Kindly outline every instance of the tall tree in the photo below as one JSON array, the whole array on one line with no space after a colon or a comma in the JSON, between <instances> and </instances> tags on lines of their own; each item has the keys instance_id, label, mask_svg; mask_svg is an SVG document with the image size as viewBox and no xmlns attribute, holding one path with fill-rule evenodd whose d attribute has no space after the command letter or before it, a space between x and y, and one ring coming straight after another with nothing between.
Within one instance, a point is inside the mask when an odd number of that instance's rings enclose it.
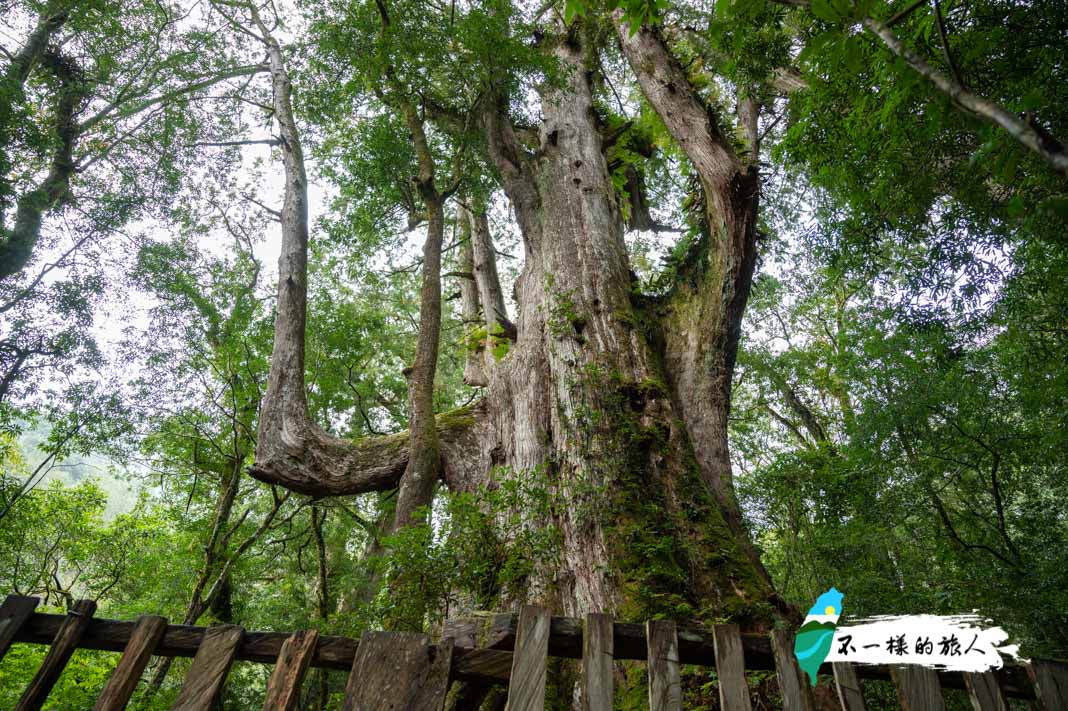
<instances>
[{"instance_id":1,"label":"tall tree","mask_svg":"<svg viewBox=\"0 0 1068 711\"><path fill-rule=\"evenodd\" d=\"M632 33L620 26L620 38L646 96L695 167L699 180L700 226L675 284L663 297L638 292L629 268L623 217L607 164L606 149L613 141L598 113L594 83L609 17L566 24L559 19L528 26L514 8L502 3L486 12L431 13L431 19L465 36L476 26L506 48L536 29L537 56L552 75L539 85L541 121L536 127L517 127L509 107L520 85L516 77L493 76L489 46L470 47L477 122L448 105L432 105L435 91L420 85L427 116L437 117L443 131L474 127L515 214L523 238L524 265L516 285L517 339L504 358L488 367L485 395L472 411L436 417L442 462L436 473L455 491L492 483L504 470L544 479L559 501L552 519L563 535L559 568L540 572L530 590L571 615L602 608L633 616L662 612L691 617L722 613L765 625L774 612L785 613L747 538L733 490L726 437L731 375L755 260L758 181L753 162L757 143L741 157L661 36L648 28ZM281 126L287 189L271 387L265 401L253 474L259 479L318 496L351 494L404 486L412 457L423 456L403 436L345 442L324 436L307 419L303 381L307 276L306 180L288 81L279 53L273 66L276 116ZM742 100L752 119L743 123L752 132L757 106ZM419 153L419 125L407 123ZM421 155L417 184L428 177Z\"/></svg>"}]
</instances>

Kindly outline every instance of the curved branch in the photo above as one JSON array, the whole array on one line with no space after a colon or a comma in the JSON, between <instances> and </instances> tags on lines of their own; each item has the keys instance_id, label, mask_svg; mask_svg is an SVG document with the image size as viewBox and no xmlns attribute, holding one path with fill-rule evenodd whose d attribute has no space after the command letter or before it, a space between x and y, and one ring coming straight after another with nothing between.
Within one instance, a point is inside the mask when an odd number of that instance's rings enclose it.
<instances>
[{"instance_id":1,"label":"curved branch","mask_svg":"<svg viewBox=\"0 0 1068 711\"><path fill-rule=\"evenodd\" d=\"M309 418L304 378L307 301L308 206L307 183L302 147L291 104L292 85L278 43L251 6L253 19L268 50L275 117L278 122L285 177L285 194L280 216L282 235L274 343L267 389L260 411L255 462L248 472L256 479L312 496L348 495L396 488L409 463L411 449L409 433L374 437L353 442L330 436ZM470 444L465 436L475 422L471 410L437 415L434 425L442 444L446 478L466 479L464 451Z\"/></svg>"},{"instance_id":2,"label":"curved branch","mask_svg":"<svg viewBox=\"0 0 1068 711\"><path fill-rule=\"evenodd\" d=\"M948 97L965 112L1003 129L1016 141L1039 156L1060 175L1068 177L1068 152L1063 143L1051 135L1031 117L1020 118L996 102L984 98L971 91L958 80L943 74L906 46L890 28L907 14L925 3L918 0L883 24L870 17L863 18L861 24L891 51ZM780 4L809 8L811 0L772 0ZM946 47L947 58L952 70L956 70Z\"/></svg>"}]
</instances>

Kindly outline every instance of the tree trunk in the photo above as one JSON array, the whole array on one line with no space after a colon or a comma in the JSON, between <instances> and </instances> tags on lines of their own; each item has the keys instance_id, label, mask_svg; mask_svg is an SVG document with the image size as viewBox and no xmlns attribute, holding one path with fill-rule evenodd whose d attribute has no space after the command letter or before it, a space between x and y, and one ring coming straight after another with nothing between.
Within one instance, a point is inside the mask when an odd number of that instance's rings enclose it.
<instances>
[{"instance_id":1,"label":"tree trunk","mask_svg":"<svg viewBox=\"0 0 1068 711\"><path fill-rule=\"evenodd\" d=\"M502 465L516 472L544 472L560 505L554 508L564 543L560 565L532 592L571 616L602 609L635 620L660 612L687 619L721 614L757 625L769 621L776 596L746 537L734 498L726 442L726 420L740 306L725 282L747 294L753 264L726 264L730 254L717 239L705 240L706 271L719 271L694 293L679 289L662 305L635 296L624 243L622 221L610 180L593 108L587 52L574 29L554 50L569 75L566 87L543 95L539 149L529 154L516 139L500 105L488 107L484 119L489 146L522 231L526 258L516 291L519 302L518 341L504 362L492 371L486 397L487 425L480 448L485 472ZM750 190L729 181L717 186L709 210L729 234L742 221L752 230Z\"/></svg>"},{"instance_id":2,"label":"tree trunk","mask_svg":"<svg viewBox=\"0 0 1068 711\"><path fill-rule=\"evenodd\" d=\"M516 343L499 363L487 360L487 386L482 403L462 413L438 415L433 430L440 444L440 461L420 464L456 491L492 484L504 469L526 479L545 478L562 544L558 561L536 573L525 590L510 591L515 598L537 599L568 615L604 610L635 621L660 613L679 619L729 618L752 627L766 626L775 614L791 614L778 601L743 527L731 483L726 430L731 374L755 260L756 172L737 158L660 39L643 31L634 36L644 44L627 51L647 96L697 167L704 191L706 228L672 294L660 301L637 294L628 263L622 223L593 107L590 53L577 29L549 41L566 74L564 83L544 89L538 150L531 152L520 144L509 121L505 96L482 101L481 120L489 152L514 209L523 239L525 263L515 288L519 308ZM427 413L413 397L412 434L349 443L327 438L308 421L303 391L303 354L307 235L303 172L283 68L272 49L276 115L281 124L287 177L275 353L261 420L255 476L308 494L327 495L386 489L402 481L397 470L423 456L415 432L427 433ZM672 122L672 113L696 111L697 124ZM678 84L677 98L665 97L664 75ZM389 476L380 475L387 457L366 458L373 449L389 454ZM422 317L430 316L426 277L424 273ZM427 201L432 230L437 227L431 201ZM397 512L398 526L411 519Z\"/></svg>"}]
</instances>

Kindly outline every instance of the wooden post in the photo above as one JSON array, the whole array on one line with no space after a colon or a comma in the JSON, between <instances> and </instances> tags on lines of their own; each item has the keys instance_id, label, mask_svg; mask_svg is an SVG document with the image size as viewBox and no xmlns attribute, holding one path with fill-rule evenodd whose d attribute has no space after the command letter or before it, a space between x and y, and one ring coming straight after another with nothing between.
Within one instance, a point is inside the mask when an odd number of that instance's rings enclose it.
<instances>
[{"instance_id":1,"label":"wooden post","mask_svg":"<svg viewBox=\"0 0 1068 711\"><path fill-rule=\"evenodd\" d=\"M542 711L544 707L548 647L550 632L550 615L547 609L534 606L523 606L520 612L506 705L506 711Z\"/></svg>"},{"instance_id":2,"label":"wooden post","mask_svg":"<svg viewBox=\"0 0 1068 711\"><path fill-rule=\"evenodd\" d=\"M1053 661L1034 659L1027 666L1028 675L1035 689L1036 696L1043 707L1047 711L1061 710L1068 708L1068 665Z\"/></svg>"},{"instance_id":3,"label":"wooden post","mask_svg":"<svg viewBox=\"0 0 1068 711\"><path fill-rule=\"evenodd\" d=\"M990 672L983 673L964 673L963 676L970 700L975 711L1008 711L1008 707L994 674Z\"/></svg>"},{"instance_id":4,"label":"wooden post","mask_svg":"<svg viewBox=\"0 0 1068 711\"><path fill-rule=\"evenodd\" d=\"M945 706L936 672L932 669L915 665L891 666L891 676L897 690L899 700L903 711L945 711Z\"/></svg>"},{"instance_id":5,"label":"wooden post","mask_svg":"<svg viewBox=\"0 0 1068 711\"><path fill-rule=\"evenodd\" d=\"M34 678L15 707L16 711L35 711L41 708L76 648L78 643L97 607L96 602L91 600L79 600L74 603L51 645L47 654Z\"/></svg>"},{"instance_id":6,"label":"wooden post","mask_svg":"<svg viewBox=\"0 0 1068 711\"><path fill-rule=\"evenodd\" d=\"M611 615L593 613L587 615L583 638L582 674L582 711L612 711L613 693L613 668L614 654L613 619Z\"/></svg>"},{"instance_id":7,"label":"wooden post","mask_svg":"<svg viewBox=\"0 0 1068 711\"><path fill-rule=\"evenodd\" d=\"M27 619L33 614L40 601L38 597L28 597L9 595L0 607L0 660L2 660L10 646L16 633Z\"/></svg>"},{"instance_id":8,"label":"wooden post","mask_svg":"<svg viewBox=\"0 0 1068 711\"><path fill-rule=\"evenodd\" d=\"M776 663L776 673L782 695L784 711L813 711L814 704L808 679L801 671L794 654L794 635L782 629L773 629L770 634L773 652Z\"/></svg>"},{"instance_id":9,"label":"wooden post","mask_svg":"<svg viewBox=\"0 0 1068 711\"><path fill-rule=\"evenodd\" d=\"M181 690L171 709L175 711L210 711L224 683L244 635L244 629L236 625L219 625L207 628L199 648L187 673Z\"/></svg>"},{"instance_id":10,"label":"wooden post","mask_svg":"<svg viewBox=\"0 0 1068 711\"><path fill-rule=\"evenodd\" d=\"M681 711L681 687L676 627L674 621L666 620L651 620L646 622L646 631L648 643L647 663L649 682L649 697L650 711Z\"/></svg>"},{"instance_id":11,"label":"wooden post","mask_svg":"<svg viewBox=\"0 0 1068 711\"><path fill-rule=\"evenodd\" d=\"M264 711L290 711L295 708L299 700L301 684L314 654L319 635L317 630L297 631L287 639L281 648L278 659L268 684L263 707Z\"/></svg>"},{"instance_id":12,"label":"wooden post","mask_svg":"<svg viewBox=\"0 0 1068 711\"><path fill-rule=\"evenodd\" d=\"M423 634L400 632L367 632L361 638L346 687L343 711L376 711L387 708L409 711L439 711L443 706L449 678L453 643L451 638L447 638L437 647L431 646L429 637Z\"/></svg>"},{"instance_id":13,"label":"wooden post","mask_svg":"<svg viewBox=\"0 0 1068 711\"><path fill-rule=\"evenodd\" d=\"M167 619L159 616L142 616L138 620L117 667L112 673L94 707L94 711L121 711L126 707L147 664L165 632L168 623Z\"/></svg>"},{"instance_id":14,"label":"wooden post","mask_svg":"<svg viewBox=\"0 0 1068 711\"><path fill-rule=\"evenodd\" d=\"M719 698L722 711L751 711L751 702L745 674L745 666L744 655L739 627L733 624L721 624L713 626L713 634L715 663L719 684Z\"/></svg>"},{"instance_id":15,"label":"wooden post","mask_svg":"<svg viewBox=\"0 0 1068 711\"><path fill-rule=\"evenodd\" d=\"M832 666L837 690L840 702L844 711L866 711L861 684L854 667L851 663L835 662Z\"/></svg>"}]
</instances>

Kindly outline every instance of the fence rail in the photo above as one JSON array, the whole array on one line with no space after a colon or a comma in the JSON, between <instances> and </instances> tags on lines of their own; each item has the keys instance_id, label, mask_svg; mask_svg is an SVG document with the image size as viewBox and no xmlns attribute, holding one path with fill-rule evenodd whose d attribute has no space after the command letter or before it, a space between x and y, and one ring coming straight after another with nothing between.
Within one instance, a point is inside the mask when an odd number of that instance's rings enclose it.
<instances>
[{"instance_id":1,"label":"fence rail","mask_svg":"<svg viewBox=\"0 0 1068 711\"><path fill-rule=\"evenodd\" d=\"M15 642L49 645L49 651L16 709L41 709L75 648L123 652L123 656L97 701L95 711L124 709L152 655L194 658L173 709L208 711L221 691L234 660L273 664L264 709L295 709L304 675L311 667L349 671L343 709L441 709L450 683L457 680L507 685L507 711L539 711L543 708L549 656L581 660L581 689L584 710L611 711L616 660L646 660L650 711L679 711L682 707L680 668L683 664L716 668L721 709L728 711L751 709L745 670L775 670L785 711L810 711L815 705L806 679L793 658L793 636L780 629L769 635L743 634L735 625L716 625L710 630L679 628L672 621L656 620L645 624L617 623L608 615L589 615L586 620L550 616L544 608L525 606L519 614L492 614L446 621L439 644L422 634L369 632L359 640L304 631L292 633L249 632L234 624L205 627L168 624L164 617L144 616L135 621L95 619L95 603L79 600L67 615L37 613L38 599L10 595L0 607L0 661ZM1007 710L1007 698L1025 699L1045 711L1068 709L1068 665L1046 659L982 674L943 673L921 668L825 664L820 672L833 676L843 711L865 710L863 679L889 680L894 684L903 710L944 709L941 688L965 689L976 711Z\"/></svg>"}]
</instances>

